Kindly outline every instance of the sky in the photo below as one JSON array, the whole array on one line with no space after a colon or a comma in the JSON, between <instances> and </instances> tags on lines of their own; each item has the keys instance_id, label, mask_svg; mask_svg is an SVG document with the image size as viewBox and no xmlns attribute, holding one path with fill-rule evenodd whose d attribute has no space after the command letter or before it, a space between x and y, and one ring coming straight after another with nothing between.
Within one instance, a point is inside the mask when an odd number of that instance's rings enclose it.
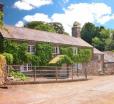
<instances>
[{"instance_id":1,"label":"sky","mask_svg":"<svg viewBox=\"0 0 114 104\"><path fill-rule=\"evenodd\" d=\"M64 27L65 31L71 34L71 29L75 21L78 21L81 25L82 27L85 23L89 22L93 23L98 26L104 26L107 28L114 29L114 0L0 0L0 2L4 4L4 23L8 25L13 25L18 27L22 27L25 23L33 21L37 21L54 22L61 22Z\"/></svg>"}]
</instances>

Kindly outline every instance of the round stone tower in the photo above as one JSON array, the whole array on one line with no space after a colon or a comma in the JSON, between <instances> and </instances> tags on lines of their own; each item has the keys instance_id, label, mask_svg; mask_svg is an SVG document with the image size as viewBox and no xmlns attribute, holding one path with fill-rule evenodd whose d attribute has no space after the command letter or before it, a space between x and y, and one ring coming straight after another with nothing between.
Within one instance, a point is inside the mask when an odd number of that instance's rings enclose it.
<instances>
[{"instance_id":1,"label":"round stone tower","mask_svg":"<svg viewBox=\"0 0 114 104\"><path fill-rule=\"evenodd\" d=\"M75 21L72 28L72 36L75 37L80 37L80 32L81 26L79 22Z\"/></svg>"}]
</instances>

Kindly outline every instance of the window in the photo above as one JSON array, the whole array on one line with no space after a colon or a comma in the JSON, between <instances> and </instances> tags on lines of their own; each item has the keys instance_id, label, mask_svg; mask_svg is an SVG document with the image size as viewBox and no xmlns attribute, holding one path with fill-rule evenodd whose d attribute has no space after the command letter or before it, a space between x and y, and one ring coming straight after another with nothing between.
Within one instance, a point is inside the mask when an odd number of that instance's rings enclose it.
<instances>
[{"instance_id":1,"label":"window","mask_svg":"<svg viewBox=\"0 0 114 104\"><path fill-rule=\"evenodd\" d=\"M24 66L24 71L27 71L32 70L32 64L30 63L25 65Z\"/></svg>"},{"instance_id":2,"label":"window","mask_svg":"<svg viewBox=\"0 0 114 104\"><path fill-rule=\"evenodd\" d=\"M75 56L78 52L78 48L77 47L73 47L73 53Z\"/></svg>"},{"instance_id":3,"label":"window","mask_svg":"<svg viewBox=\"0 0 114 104\"><path fill-rule=\"evenodd\" d=\"M32 54L36 53L35 52L35 46L33 45L29 45L28 48L28 52L30 52Z\"/></svg>"},{"instance_id":4,"label":"window","mask_svg":"<svg viewBox=\"0 0 114 104\"><path fill-rule=\"evenodd\" d=\"M59 46L55 46L53 52L53 54L60 54Z\"/></svg>"}]
</instances>

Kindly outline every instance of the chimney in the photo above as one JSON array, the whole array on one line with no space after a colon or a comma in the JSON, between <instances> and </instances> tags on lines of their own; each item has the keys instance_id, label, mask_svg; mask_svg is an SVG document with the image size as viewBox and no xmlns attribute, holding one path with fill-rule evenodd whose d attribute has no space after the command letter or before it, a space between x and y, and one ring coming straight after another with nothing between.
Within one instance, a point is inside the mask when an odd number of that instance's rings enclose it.
<instances>
[{"instance_id":1,"label":"chimney","mask_svg":"<svg viewBox=\"0 0 114 104\"><path fill-rule=\"evenodd\" d=\"M3 6L4 6L1 2L0 4L0 11L3 11Z\"/></svg>"},{"instance_id":2,"label":"chimney","mask_svg":"<svg viewBox=\"0 0 114 104\"><path fill-rule=\"evenodd\" d=\"M72 29L72 36L78 38L76 37L81 37L80 34L80 28L81 30L80 26L81 28L80 23L76 22L74 22Z\"/></svg>"}]
</instances>

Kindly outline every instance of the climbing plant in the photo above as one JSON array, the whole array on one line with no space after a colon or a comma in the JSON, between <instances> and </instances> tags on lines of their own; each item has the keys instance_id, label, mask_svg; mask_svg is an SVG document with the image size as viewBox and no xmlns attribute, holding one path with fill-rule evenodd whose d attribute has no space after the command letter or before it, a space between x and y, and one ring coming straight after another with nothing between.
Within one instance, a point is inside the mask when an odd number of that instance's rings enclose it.
<instances>
[{"instance_id":1,"label":"climbing plant","mask_svg":"<svg viewBox=\"0 0 114 104\"><path fill-rule=\"evenodd\" d=\"M4 55L7 62L7 64L13 64L13 55L9 53L3 53L3 55Z\"/></svg>"},{"instance_id":2,"label":"climbing plant","mask_svg":"<svg viewBox=\"0 0 114 104\"><path fill-rule=\"evenodd\" d=\"M40 57L39 58L39 64L40 66L44 66L48 65L48 62L52 59L52 55L53 47L51 43L47 43L41 42L43 43L37 43L36 46L36 54L35 52L36 56Z\"/></svg>"}]
</instances>

